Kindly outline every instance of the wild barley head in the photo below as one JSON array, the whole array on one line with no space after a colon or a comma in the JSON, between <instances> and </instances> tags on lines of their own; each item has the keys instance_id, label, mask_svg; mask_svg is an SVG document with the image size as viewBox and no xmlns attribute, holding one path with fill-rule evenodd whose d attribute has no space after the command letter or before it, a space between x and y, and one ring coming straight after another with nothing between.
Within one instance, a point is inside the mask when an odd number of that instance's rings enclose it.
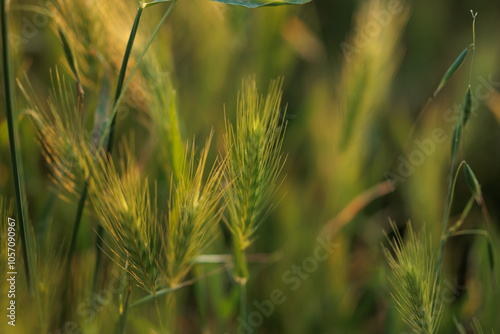
<instances>
[{"instance_id":1,"label":"wild barley head","mask_svg":"<svg viewBox=\"0 0 500 334\"><path fill-rule=\"evenodd\" d=\"M244 82L238 100L236 129L226 120L226 131L225 146L229 156L226 179L232 185L226 195L229 214L229 227L242 250L250 245L258 227L270 209L272 197L278 184L278 179L285 160L281 151L284 133L284 127L282 123L283 116L280 111L282 79L277 80L271 83L268 93L265 98L259 96L256 85L255 80L251 79Z\"/></svg>"},{"instance_id":2,"label":"wild barley head","mask_svg":"<svg viewBox=\"0 0 500 334\"><path fill-rule=\"evenodd\" d=\"M390 280L394 289L393 297L397 304L397 308L402 315L404 320L415 333L424 333L428 334L437 333L442 313L442 303L439 298L433 298L439 293L436 271L436 263L429 239L423 231L418 235L414 233L411 224L407 225L408 240L404 243L401 235L392 221L391 224L396 235L394 240L390 241L392 252L388 249L384 247L384 252L393 273L393 278Z\"/></svg>"},{"instance_id":3,"label":"wild barley head","mask_svg":"<svg viewBox=\"0 0 500 334\"><path fill-rule=\"evenodd\" d=\"M171 195L167 220L167 234L163 244L167 259L167 265L165 273L167 280L172 287L183 279L191 267L193 258L212 241L219 228L218 224L220 220L223 209L220 203L225 191L221 186L225 164L225 162L216 161L205 182L204 173L206 167L208 151L211 142L212 134L198 158L194 154L194 146L184 155L180 176L171 189Z\"/></svg>"},{"instance_id":4,"label":"wild barley head","mask_svg":"<svg viewBox=\"0 0 500 334\"><path fill-rule=\"evenodd\" d=\"M47 102L47 108L38 100L29 81L26 78L26 87L20 84L21 89L25 96L29 107L28 113L36 125L38 138L43 150L43 154L54 182L68 193L73 194L79 191L79 187L83 182L86 167L81 152L88 141L83 133L82 128L81 118L77 111L77 108L72 90L60 76L57 69L51 74L52 84L52 93Z\"/></svg>"},{"instance_id":5,"label":"wild barley head","mask_svg":"<svg viewBox=\"0 0 500 334\"><path fill-rule=\"evenodd\" d=\"M123 268L128 263L129 271L141 287L152 294L156 293L160 271L159 267L165 262L161 250L163 230L159 219L155 196L152 202L150 198L150 191L147 179L143 180L138 167L129 148L124 148L117 168L109 156L101 156L95 159L91 169L89 181L89 196L98 215L106 231L114 243L110 247L120 260L120 264ZM87 155L90 159L94 159L89 151Z\"/></svg>"}]
</instances>

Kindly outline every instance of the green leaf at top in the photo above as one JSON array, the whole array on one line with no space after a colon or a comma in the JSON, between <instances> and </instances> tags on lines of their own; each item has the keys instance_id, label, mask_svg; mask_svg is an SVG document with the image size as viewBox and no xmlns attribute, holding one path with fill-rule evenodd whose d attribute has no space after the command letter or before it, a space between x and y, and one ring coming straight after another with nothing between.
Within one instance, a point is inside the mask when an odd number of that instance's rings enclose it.
<instances>
[{"instance_id":1,"label":"green leaf at top","mask_svg":"<svg viewBox=\"0 0 500 334\"><path fill-rule=\"evenodd\" d=\"M474 45L469 45L468 47L463 50L461 54L460 54L449 68L443 77L438 87L435 91L433 95L433 97L437 97L436 96L446 83L452 76L464 61L469 51L473 46Z\"/></svg>"},{"instance_id":2,"label":"green leaf at top","mask_svg":"<svg viewBox=\"0 0 500 334\"><path fill-rule=\"evenodd\" d=\"M312 0L210 0L213 1L220 2L225 4L241 6L249 8L255 8L264 6L268 6L291 5L297 5L304 4Z\"/></svg>"}]
</instances>

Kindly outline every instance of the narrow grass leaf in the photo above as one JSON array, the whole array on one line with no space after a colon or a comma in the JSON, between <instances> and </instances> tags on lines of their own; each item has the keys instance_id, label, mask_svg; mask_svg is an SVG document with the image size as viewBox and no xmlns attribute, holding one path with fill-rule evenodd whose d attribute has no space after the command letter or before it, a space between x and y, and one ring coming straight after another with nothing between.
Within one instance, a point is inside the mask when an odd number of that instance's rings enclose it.
<instances>
[{"instance_id":1,"label":"narrow grass leaf","mask_svg":"<svg viewBox=\"0 0 500 334\"><path fill-rule=\"evenodd\" d=\"M132 50L137 33L140 22L144 8L142 6L138 8L137 12L130 34L125 53L123 57L122 63L120 71L114 99L113 108L117 107L117 104L119 100L121 95L126 73L129 60ZM116 113L110 117L112 117L109 130L107 147L107 151L109 154L112 150L114 140L114 136L116 124Z\"/></svg>"},{"instance_id":2,"label":"narrow grass leaf","mask_svg":"<svg viewBox=\"0 0 500 334\"><path fill-rule=\"evenodd\" d=\"M474 173L470 167L467 163L465 163L464 168L464 172L466 180L468 186L475 198L479 205L483 202L483 199L480 185Z\"/></svg>"},{"instance_id":3,"label":"narrow grass leaf","mask_svg":"<svg viewBox=\"0 0 500 334\"><path fill-rule=\"evenodd\" d=\"M438 87L435 91L433 95L435 97L443 87L446 83L458 69L465 59L471 47L472 46L468 46L465 50L463 50L461 54L460 54L449 68L443 77Z\"/></svg>"},{"instance_id":4,"label":"narrow grass leaf","mask_svg":"<svg viewBox=\"0 0 500 334\"><path fill-rule=\"evenodd\" d=\"M29 291L31 291L33 286L31 271L33 267L33 257L34 255L32 247L29 243L28 234L28 227L25 225L30 222L25 215L24 204L24 188L22 182L22 163L16 142L17 138L15 122L16 118L16 100L13 96L14 91L11 79L11 67L7 9L7 2L4 0L0 0L1 39L2 43L2 59L5 99L5 107L7 120L10 149L14 182L16 203L17 208L19 225L21 230L21 243L27 282Z\"/></svg>"},{"instance_id":5,"label":"narrow grass leaf","mask_svg":"<svg viewBox=\"0 0 500 334\"><path fill-rule=\"evenodd\" d=\"M78 64L76 58L72 49L64 32L61 28L57 27L60 39L62 44L65 57L72 72L75 78L79 92L81 92L82 88L80 79L79 75Z\"/></svg>"}]
</instances>

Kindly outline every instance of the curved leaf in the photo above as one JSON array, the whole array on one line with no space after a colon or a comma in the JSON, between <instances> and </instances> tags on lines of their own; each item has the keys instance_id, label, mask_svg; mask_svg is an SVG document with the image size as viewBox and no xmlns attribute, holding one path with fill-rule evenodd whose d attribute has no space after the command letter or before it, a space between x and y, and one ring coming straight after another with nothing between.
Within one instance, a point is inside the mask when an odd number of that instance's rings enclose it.
<instances>
[{"instance_id":1,"label":"curved leaf","mask_svg":"<svg viewBox=\"0 0 500 334\"><path fill-rule=\"evenodd\" d=\"M304 4L312 0L210 0L213 1L220 2L225 4L241 6L249 8L256 8L265 6L269 6L292 5L297 5Z\"/></svg>"},{"instance_id":2,"label":"curved leaf","mask_svg":"<svg viewBox=\"0 0 500 334\"><path fill-rule=\"evenodd\" d=\"M452 76L464 61L472 45L469 45L468 47L463 50L461 54L460 54L449 68L443 77L438 87L435 92L434 91L433 97L437 97L436 96L443 87L445 84Z\"/></svg>"}]
</instances>

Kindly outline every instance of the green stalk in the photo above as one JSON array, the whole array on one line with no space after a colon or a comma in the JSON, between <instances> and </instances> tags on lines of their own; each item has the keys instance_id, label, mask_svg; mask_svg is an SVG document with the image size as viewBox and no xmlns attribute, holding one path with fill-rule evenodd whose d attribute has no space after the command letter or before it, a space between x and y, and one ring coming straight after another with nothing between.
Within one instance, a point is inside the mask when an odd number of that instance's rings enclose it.
<instances>
[{"instance_id":1,"label":"green stalk","mask_svg":"<svg viewBox=\"0 0 500 334\"><path fill-rule=\"evenodd\" d=\"M173 8L177 0L174 0L158 24L139 57L129 75L127 81L124 81L128 62L139 23L143 10L149 6L145 4L141 4L138 10L128 43L119 77L111 114L111 122L108 122L101 138L97 151L100 151L104 144L107 133L109 132L109 136L107 146L107 152L108 154L112 152L118 107L130 83L133 76L155 37L158 33L161 27ZM97 289L97 283L98 269L100 266L102 259L102 248L105 236L103 226L99 224L97 232L96 249L96 262L94 272L94 290Z\"/></svg>"},{"instance_id":2,"label":"green stalk","mask_svg":"<svg viewBox=\"0 0 500 334\"><path fill-rule=\"evenodd\" d=\"M247 295L246 286L249 276L247 260L244 249L242 248L241 244L237 238L233 236L234 262L234 277L236 281L239 285L240 291L240 315L241 319L246 321L247 315Z\"/></svg>"},{"instance_id":3,"label":"green stalk","mask_svg":"<svg viewBox=\"0 0 500 334\"><path fill-rule=\"evenodd\" d=\"M132 29L130 35L122 62L115 94L115 98L113 106L114 110L117 106L119 97L121 96L129 59L133 46L139 25L140 21L144 8L145 7L141 4L138 9ZM116 124L116 112L112 117L109 135L107 149L107 153L111 153L113 146L114 136Z\"/></svg>"},{"instance_id":4,"label":"green stalk","mask_svg":"<svg viewBox=\"0 0 500 334\"><path fill-rule=\"evenodd\" d=\"M88 180L86 180L79 201L69 250L66 262L66 272L65 287L63 291L63 305L67 306L67 301L69 286L71 267L72 260L76 245L77 237L83 213L88 192ZM116 93L115 96L119 96L122 88L130 55L138 28L144 7L140 5L137 12L124 55L118 80ZM111 123L112 123L107 150L108 153L111 153L114 130L116 119L116 115L113 116ZM63 324L65 316L64 315L66 307L62 308L63 315L61 318L61 324ZM115 98L115 104L117 102Z\"/></svg>"},{"instance_id":5,"label":"green stalk","mask_svg":"<svg viewBox=\"0 0 500 334\"><path fill-rule=\"evenodd\" d=\"M119 75L111 117L111 122L108 122L105 130L102 135L98 150L99 151L102 147L105 141L107 134L109 134L107 149L107 153L111 153L113 148L114 135L115 131L118 106L139 64L153 40L159 31L163 23L170 13L177 0L174 0L167 11L158 24L154 32L142 52L128 78L125 83L125 77L129 59L142 14L147 5L141 3L137 11L136 17L130 34ZM63 304L67 304L67 296L69 285L69 278L70 270L78 233L88 192L88 180L86 180L79 202L72 235L72 238L66 264L66 286L63 293L64 299ZM98 227L98 237L96 243L97 251L96 260L96 264L94 272L94 288L97 288L97 277L102 255L101 247L103 242L104 232L103 228L100 224Z\"/></svg>"},{"instance_id":6,"label":"green stalk","mask_svg":"<svg viewBox=\"0 0 500 334\"><path fill-rule=\"evenodd\" d=\"M31 270L33 263L32 250L27 238L27 227L25 221L23 201L23 190L21 182L20 167L18 160L18 153L16 143L16 136L14 122L16 110L15 100L12 96L12 92L10 66L10 52L8 40L8 21L6 4L6 0L0 0L0 14L2 37L2 62L4 79L5 99L6 113L11 156L15 191L16 203L18 214L18 219L21 232L21 242L23 253L24 267L25 267L28 290L32 293L32 281Z\"/></svg>"},{"instance_id":7,"label":"green stalk","mask_svg":"<svg viewBox=\"0 0 500 334\"><path fill-rule=\"evenodd\" d=\"M63 326L65 321L68 303L68 297L70 280L71 272L71 265L76 245L77 237L78 232L85 205L87 193L88 193L88 182L86 181L84 185L80 199L78 203L77 212L76 216L69 249L65 265L65 285L63 291L62 298L62 302L60 322L60 329L62 325Z\"/></svg>"},{"instance_id":8,"label":"green stalk","mask_svg":"<svg viewBox=\"0 0 500 334\"><path fill-rule=\"evenodd\" d=\"M443 221L440 244L438 255L438 260L436 264L436 279L438 283L440 280L442 269L442 262L444 250L445 243L447 239L447 232L446 234L450 210L453 198L454 182L454 169L455 163L457 156L459 150L452 150L451 162L449 178L449 183L444 214ZM471 46L471 59L467 84L467 89L469 89L472 73L472 68L474 60L475 46L475 17L473 13L473 22L472 26L473 34L473 42ZM461 126L463 116L464 104L462 106L459 117L457 121L457 126ZM437 295L435 293L433 298L432 313L434 310Z\"/></svg>"},{"instance_id":9,"label":"green stalk","mask_svg":"<svg viewBox=\"0 0 500 334\"><path fill-rule=\"evenodd\" d=\"M226 266L222 266L211 271L205 275L184 282L176 285L172 287L166 288L156 291L155 295L150 294L132 303L129 308L134 308L151 301L161 296L170 294L171 293L182 288L192 285L203 278L212 276L220 273L226 271Z\"/></svg>"},{"instance_id":10,"label":"green stalk","mask_svg":"<svg viewBox=\"0 0 500 334\"><path fill-rule=\"evenodd\" d=\"M138 300L132 304L129 308L134 308L139 306L152 300L156 301L156 299L160 296L169 294L184 287L191 285L195 282L191 281L187 281L189 282L182 283L170 288L167 288L157 291L155 295L149 295Z\"/></svg>"},{"instance_id":11,"label":"green stalk","mask_svg":"<svg viewBox=\"0 0 500 334\"><path fill-rule=\"evenodd\" d=\"M99 273L98 268L100 268L102 260L102 249L104 242L104 230L103 226L99 223L98 228L96 234L96 259L94 271L93 284L92 291L96 292L98 289L98 281Z\"/></svg>"},{"instance_id":12,"label":"green stalk","mask_svg":"<svg viewBox=\"0 0 500 334\"><path fill-rule=\"evenodd\" d=\"M125 325L128 313L128 307L131 291L131 277L129 273L128 277L129 285L128 283L127 295L124 303L121 305L122 309L120 310L120 314L116 330L114 331L118 334L123 334L125 330Z\"/></svg>"},{"instance_id":13,"label":"green stalk","mask_svg":"<svg viewBox=\"0 0 500 334\"><path fill-rule=\"evenodd\" d=\"M160 29L167 17L168 17L177 1L178 0L173 0L167 11L161 19L154 31L152 35L146 44L140 56L139 56L135 65L131 71L127 80L123 86L122 90L118 97L114 102L112 111L110 117L115 120L118 110L119 103L120 103L124 96L125 92L129 85L133 76L137 70L139 65L146 53L149 47L158 33ZM112 123L108 122L102 136L98 147L98 151L103 147L106 137L107 133L111 133L111 129Z\"/></svg>"},{"instance_id":14,"label":"green stalk","mask_svg":"<svg viewBox=\"0 0 500 334\"><path fill-rule=\"evenodd\" d=\"M154 299L155 305L157 313L158 318L159 320L160 328L162 333L165 333L165 330L162 319L161 314L158 303L156 296L155 294Z\"/></svg>"}]
</instances>

